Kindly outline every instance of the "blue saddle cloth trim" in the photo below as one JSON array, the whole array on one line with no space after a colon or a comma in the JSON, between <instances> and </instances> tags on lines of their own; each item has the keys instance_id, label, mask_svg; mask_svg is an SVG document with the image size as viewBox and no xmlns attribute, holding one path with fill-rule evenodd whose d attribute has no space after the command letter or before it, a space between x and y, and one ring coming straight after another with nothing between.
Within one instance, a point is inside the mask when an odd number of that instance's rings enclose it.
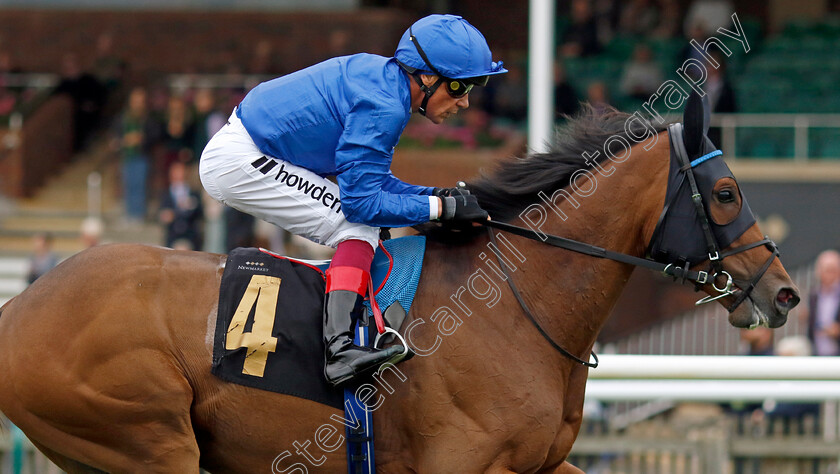
<instances>
[{"instance_id":1,"label":"blue saddle cloth trim","mask_svg":"<svg viewBox=\"0 0 840 474\"><path fill-rule=\"evenodd\" d=\"M371 276L376 294L376 300L383 312L395 302L399 302L408 314L415 295L421 273L426 241L425 236L408 236L384 241L375 254L371 270ZM344 395L345 418L351 421L358 420L359 429L346 428L348 470L348 474L375 474L375 466L372 411L368 410L364 404L356 398L354 391L345 388ZM376 326L372 319L372 311L368 300L365 305L371 318L368 326L361 326L357 328L355 341L358 346L373 345L376 333Z\"/></svg>"}]
</instances>

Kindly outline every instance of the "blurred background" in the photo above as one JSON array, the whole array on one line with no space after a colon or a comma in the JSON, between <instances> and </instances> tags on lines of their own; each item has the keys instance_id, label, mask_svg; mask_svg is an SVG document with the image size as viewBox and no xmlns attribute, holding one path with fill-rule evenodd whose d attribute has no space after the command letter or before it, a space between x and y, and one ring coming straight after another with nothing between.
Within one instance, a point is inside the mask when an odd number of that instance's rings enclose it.
<instances>
[{"instance_id":1,"label":"blurred background","mask_svg":"<svg viewBox=\"0 0 840 474\"><path fill-rule=\"evenodd\" d=\"M203 147L250 87L334 56L363 52L391 56L402 32L416 19L430 13L462 14L485 34L494 53L511 72L470 93L471 108L441 127L414 116L396 149L393 172L410 183L445 186L474 175L497 159L528 152L528 1L427 0L1 0L0 5L0 305L61 260L92 245L113 242L136 242L223 253L237 246L260 246L301 258L327 258L330 252L212 201L202 192L196 168ZM636 271L600 340L602 351L626 354L775 354L783 340L802 354L840 355L838 317L820 317L812 308L825 296L833 305L840 291L840 258L830 250L840 247L840 1L836 0L575 0L555 2L554 119L559 126L586 101L597 107L611 105L632 114L668 79L684 85L677 71L687 59L707 60L689 43L717 36L732 54L710 47L719 68L711 68L703 88L709 93L715 113L711 138L721 147L765 233L780 245L783 262L801 288L804 301L780 330L737 331L728 326L724 309L693 310L694 293L648 272ZM653 436L651 443L632 453L581 452L575 460L589 472L730 472L837 473L840 431L836 401L795 407L788 412L766 404L735 402L691 409L674 403L611 404L595 407L581 435L581 446L599 446L598 436ZM711 460L707 441L698 442L696 432L721 425L726 446L743 446L729 440L752 440L771 449L726 451ZM50 468L41 461L13 456L13 440L0 438L0 472L47 472ZM720 26L735 32L731 14L736 14L749 47L718 32ZM669 450L661 447L663 432L687 441ZM800 454L816 443L828 443L808 457Z\"/></svg>"}]
</instances>

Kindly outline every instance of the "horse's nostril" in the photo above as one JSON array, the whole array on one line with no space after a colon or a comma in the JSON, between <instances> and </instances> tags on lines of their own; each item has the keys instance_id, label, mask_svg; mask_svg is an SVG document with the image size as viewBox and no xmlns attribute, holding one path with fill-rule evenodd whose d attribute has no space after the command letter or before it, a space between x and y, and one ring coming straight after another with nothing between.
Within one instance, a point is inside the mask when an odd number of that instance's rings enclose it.
<instances>
[{"instance_id":1,"label":"horse's nostril","mask_svg":"<svg viewBox=\"0 0 840 474\"><path fill-rule=\"evenodd\" d=\"M781 306L790 309L794 307L799 303L800 299L797 293L794 289L788 288L782 288L778 293L776 299L777 303Z\"/></svg>"}]
</instances>

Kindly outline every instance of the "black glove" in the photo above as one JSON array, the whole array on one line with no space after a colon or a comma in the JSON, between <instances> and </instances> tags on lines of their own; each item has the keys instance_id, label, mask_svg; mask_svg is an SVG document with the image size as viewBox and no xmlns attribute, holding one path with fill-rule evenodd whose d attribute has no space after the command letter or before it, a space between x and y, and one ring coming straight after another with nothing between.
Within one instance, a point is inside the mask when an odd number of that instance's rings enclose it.
<instances>
[{"instance_id":1,"label":"black glove","mask_svg":"<svg viewBox=\"0 0 840 474\"><path fill-rule=\"evenodd\" d=\"M448 196L441 197L442 205L442 210L440 220L445 221L471 221L487 220L489 214L480 207L475 196L467 194L462 195Z\"/></svg>"},{"instance_id":2,"label":"black glove","mask_svg":"<svg viewBox=\"0 0 840 474\"><path fill-rule=\"evenodd\" d=\"M466 184L463 182L458 182L457 187L449 188L434 188L433 195L441 198L445 197L465 195L469 195L470 191L466 188Z\"/></svg>"}]
</instances>

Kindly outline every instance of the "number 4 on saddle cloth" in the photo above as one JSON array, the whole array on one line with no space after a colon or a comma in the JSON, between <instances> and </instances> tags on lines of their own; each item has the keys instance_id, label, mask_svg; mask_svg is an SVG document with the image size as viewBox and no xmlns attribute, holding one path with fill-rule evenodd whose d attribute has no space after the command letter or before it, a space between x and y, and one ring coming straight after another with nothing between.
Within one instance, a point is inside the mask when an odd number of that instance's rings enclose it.
<instances>
[{"instance_id":1,"label":"number 4 on saddle cloth","mask_svg":"<svg viewBox=\"0 0 840 474\"><path fill-rule=\"evenodd\" d=\"M348 423L348 448L357 452L348 454L351 461L350 472L374 472L360 467L362 462L373 467L372 432L363 428L366 423L372 427L370 414L355 397L352 391L332 387L324 377L325 350L322 324L325 284L324 272L329 262L309 262L281 256L263 249L251 248L237 248L230 252L222 277L214 341L212 373L223 380L256 388L308 399L337 408L345 407L345 418L360 428L352 431ZM398 330L411 307L420 277L425 249L425 236L409 236L382 242L374 258L371 274L376 300L383 311L388 327ZM356 330L356 344L372 345L377 333L372 316L370 301L366 299L367 315Z\"/></svg>"},{"instance_id":2,"label":"number 4 on saddle cloth","mask_svg":"<svg viewBox=\"0 0 840 474\"><path fill-rule=\"evenodd\" d=\"M304 261L281 256L263 249L238 247L229 253L221 283L214 343L212 372L224 380L260 389L297 396L339 408L343 406L341 390L332 388L324 378L324 349L322 321L325 283L324 273L329 261ZM370 271L378 305L382 308L389 328L399 329L413 301L422 268L422 261L425 249L425 236L409 236L383 242L377 251ZM366 326L363 336L372 341L377 333L372 323ZM367 314L372 315L370 301L366 300Z\"/></svg>"}]
</instances>

